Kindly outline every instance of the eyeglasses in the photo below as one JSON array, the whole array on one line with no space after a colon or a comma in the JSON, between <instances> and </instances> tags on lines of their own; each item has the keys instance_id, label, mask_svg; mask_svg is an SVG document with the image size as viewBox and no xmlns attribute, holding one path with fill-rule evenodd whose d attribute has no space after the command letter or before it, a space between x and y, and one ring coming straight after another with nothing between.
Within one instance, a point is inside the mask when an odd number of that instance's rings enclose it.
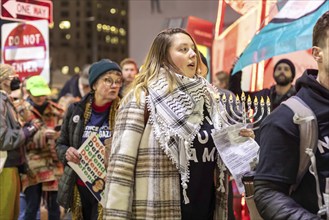
<instances>
[{"instance_id":1,"label":"eyeglasses","mask_svg":"<svg viewBox=\"0 0 329 220\"><path fill-rule=\"evenodd\" d=\"M123 83L121 78L118 79L114 81L113 79L109 77L110 78L104 78L103 81L106 85L111 86L114 84L118 86L122 86L122 82Z\"/></svg>"}]
</instances>

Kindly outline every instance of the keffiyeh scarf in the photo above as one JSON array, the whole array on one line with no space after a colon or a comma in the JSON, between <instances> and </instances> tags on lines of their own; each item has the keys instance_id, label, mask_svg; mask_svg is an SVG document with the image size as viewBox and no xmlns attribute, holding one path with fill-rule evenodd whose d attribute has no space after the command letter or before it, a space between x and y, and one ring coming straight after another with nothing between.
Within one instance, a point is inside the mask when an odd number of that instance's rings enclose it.
<instances>
[{"instance_id":1,"label":"keffiyeh scarf","mask_svg":"<svg viewBox=\"0 0 329 220\"><path fill-rule=\"evenodd\" d=\"M147 102L151 120L154 128L156 138L159 142L161 147L176 166L180 173L184 199L185 203L190 203L186 193L188 187L189 177L189 161L191 153L191 148L193 141L199 130L204 117L203 112L204 104L209 113L213 118L215 129L221 127L221 122L219 112L214 109L219 106L212 93L215 93L210 85L204 78L197 76L191 78L176 74L177 80L177 85L172 92L168 93L168 81L166 77L167 73L162 69L158 78L149 84Z\"/></svg>"}]
</instances>

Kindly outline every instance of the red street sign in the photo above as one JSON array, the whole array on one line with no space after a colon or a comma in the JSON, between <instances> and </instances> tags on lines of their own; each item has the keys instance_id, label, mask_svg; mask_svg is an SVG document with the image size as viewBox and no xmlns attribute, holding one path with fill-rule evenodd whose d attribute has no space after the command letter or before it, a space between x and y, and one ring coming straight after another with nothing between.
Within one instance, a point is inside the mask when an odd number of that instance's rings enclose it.
<instances>
[{"instance_id":1,"label":"red street sign","mask_svg":"<svg viewBox=\"0 0 329 220\"><path fill-rule=\"evenodd\" d=\"M53 6L52 1L42 0L0 0L1 5L0 12L1 10L0 17L3 19L20 21L39 20L48 20L49 24L53 22Z\"/></svg>"},{"instance_id":2,"label":"red street sign","mask_svg":"<svg viewBox=\"0 0 329 220\"><path fill-rule=\"evenodd\" d=\"M21 78L25 78L29 76L36 75L40 75L43 70L44 70L47 59L47 43L42 33L35 26L25 23L20 24L10 31L6 38L4 39L2 59L4 63L12 65Z\"/></svg>"}]
</instances>

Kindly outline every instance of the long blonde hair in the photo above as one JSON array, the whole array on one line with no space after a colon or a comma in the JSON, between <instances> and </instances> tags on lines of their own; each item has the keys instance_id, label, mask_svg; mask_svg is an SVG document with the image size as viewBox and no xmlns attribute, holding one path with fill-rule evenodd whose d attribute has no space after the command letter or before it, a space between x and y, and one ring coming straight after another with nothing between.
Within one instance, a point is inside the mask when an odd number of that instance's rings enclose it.
<instances>
[{"instance_id":1,"label":"long blonde hair","mask_svg":"<svg viewBox=\"0 0 329 220\"><path fill-rule=\"evenodd\" d=\"M160 32L156 37L153 42L147 55L141 71L137 76L133 82L130 89L134 89L134 94L139 105L140 101L140 95L141 91L146 91L150 80L154 79L160 72L160 68L164 68L168 74L167 75L168 82L169 86L169 93L173 90L177 82L176 76L172 73L180 73L179 69L173 62L169 54L169 49L172 45L172 38L174 34L182 33L188 35L194 43L195 51L197 58L197 74L199 74L200 60L200 55L195 42L191 35L183 29L179 28L169 28Z\"/></svg>"}]
</instances>

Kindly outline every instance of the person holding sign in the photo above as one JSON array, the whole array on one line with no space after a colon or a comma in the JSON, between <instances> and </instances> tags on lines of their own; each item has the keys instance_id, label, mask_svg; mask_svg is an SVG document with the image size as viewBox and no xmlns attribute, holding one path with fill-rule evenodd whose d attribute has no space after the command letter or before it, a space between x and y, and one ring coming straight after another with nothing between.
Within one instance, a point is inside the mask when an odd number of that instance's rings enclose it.
<instances>
[{"instance_id":1,"label":"person holding sign","mask_svg":"<svg viewBox=\"0 0 329 220\"><path fill-rule=\"evenodd\" d=\"M81 101L71 104L64 119L60 137L57 141L56 151L61 161L65 164L64 173L60 181L57 202L66 209L71 209L73 219L85 219L91 220L102 219L102 207L99 203L100 199L92 194L92 187L87 185L69 164L73 163L83 167L93 164L89 170L96 167L104 167L104 173L101 168L94 172L87 173L89 183L94 181L95 177L105 175L105 152L109 151L114 124L115 116L119 101L118 94L123 81L121 70L118 64L108 59L103 59L92 64L89 71L89 83L92 90ZM95 158L88 163L85 163L85 158ZM102 143L98 145L98 139ZM98 164L100 160L102 164Z\"/></svg>"},{"instance_id":2,"label":"person holding sign","mask_svg":"<svg viewBox=\"0 0 329 220\"><path fill-rule=\"evenodd\" d=\"M227 214L228 172L217 151L218 147L212 135L226 125L221 116L224 110L216 98L218 94L215 90L200 74L201 58L195 42L185 30L178 28L170 28L159 33L153 42L149 51L142 69L133 82L132 88L123 99L118 111L110 155L106 181L107 201L103 215L103 219L227 219ZM252 131L248 129L240 130L240 135L249 137L253 135Z\"/></svg>"}]
</instances>

